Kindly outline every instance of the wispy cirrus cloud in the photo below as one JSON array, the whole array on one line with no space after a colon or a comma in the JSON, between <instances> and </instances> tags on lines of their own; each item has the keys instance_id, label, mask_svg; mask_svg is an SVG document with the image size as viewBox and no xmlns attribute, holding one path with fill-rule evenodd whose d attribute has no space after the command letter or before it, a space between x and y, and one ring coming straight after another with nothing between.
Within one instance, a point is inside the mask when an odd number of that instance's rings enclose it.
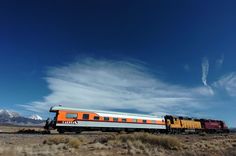
<instances>
[{"instance_id":1,"label":"wispy cirrus cloud","mask_svg":"<svg viewBox=\"0 0 236 156\"><path fill-rule=\"evenodd\" d=\"M196 87L192 88L171 84L159 79L157 75L152 75L146 67L142 64L135 62L105 60L98 60L90 58L86 58L65 66L50 68L46 80L51 93L41 101L35 101L23 106L29 110L39 112L48 110L50 106L60 104L66 106L94 109L104 109L108 110L117 109L134 109L138 111L154 113L157 112L170 112L169 110L176 113L183 113L185 112L192 113L188 110L201 109L204 104L204 100L213 94L205 87Z\"/></svg>"},{"instance_id":2,"label":"wispy cirrus cloud","mask_svg":"<svg viewBox=\"0 0 236 156\"><path fill-rule=\"evenodd\" d=\"M216 66L217 68L221 68L224 62L224 54L222 54L220 58L216 60Z\"/></svg>"},{"instance_id":3,"label":"wispy cirrus cloud","mask_svg":"<svg viewBox=\"0 0 236 156\"><path fill-rule=\"evenodd\" d=\"M206 89L207 91L208 92L204 91L201 92L204 93L214 95L214 92L211 86L209 84L208 86L207 79L209 71L209 62L207 58L205 56L202 60L201 66L202 68L202 83L203 83L205 87L205 91Z\"/></svg>"},{"instance_id":4,"label":"wispy cirrus cloud","mask_svg":"<svg viewBox=\"0 0 236 156\"><path fill-rule=\"evenodd\" d=\"M213 83L213 86L220 89L225 91L226 93L227 91L227 94L233 97L236 97L236 73L232 72L233 73L227 74L223 76L217 81Z\"/></svg>"},{"instance_id":5,"label":"wispy cirrus cloud","mask_svg":"<svg viewBox=\"0 0 236 156\"><path fill-rule=\"evenodd\" d=\"M202 59L202 65L201 63L202 69L202 83L206 86L208 86L207 82L207 78L209 70L209 62L207 58L206 57Z\"/></svg>"}]
</instances>

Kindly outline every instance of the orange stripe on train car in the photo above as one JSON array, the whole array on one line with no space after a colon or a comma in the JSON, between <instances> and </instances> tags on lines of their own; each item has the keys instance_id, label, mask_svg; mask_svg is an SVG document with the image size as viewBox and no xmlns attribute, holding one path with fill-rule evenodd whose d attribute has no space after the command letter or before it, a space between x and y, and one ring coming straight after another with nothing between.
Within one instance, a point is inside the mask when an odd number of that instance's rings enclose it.
<instances>
[{"instance_id":1,"label":"orange stripe on train car","mask_svg":"<svg viewBox=\"0 0 236 156\"><path fill-rule=\"evenodd\" d=\"M66 118L66 114L70 114L69 113L73 114L77 114L77 119L80 120L87 121L82 119L83 115L83 114L87 114L89 115L89 119L87 120L92 121L104 121L104 117L97 115L99 114L89 112L85 112L71 111L63 110L59 110L58 113L57 120L60 121L73 121L76 119L70 118ZM163 121L155 120L156 122L154 123L153 124L151 120L146 120L146 123L143 123L143 119L137 119L137 122L133 122L133 119L131 118L125 118L126 119L126 123L133 123L148 124L152 124L165 125L165 122ZM111 117L107 116L109 117L109 121L105 121L108 122L114 122L114 117ZM118 123L125 123L123 122L122 121L123 118L118 118ZM99 120L94 120L95 115L96 116L99 116Z\"/></svg>"}]
</instances>

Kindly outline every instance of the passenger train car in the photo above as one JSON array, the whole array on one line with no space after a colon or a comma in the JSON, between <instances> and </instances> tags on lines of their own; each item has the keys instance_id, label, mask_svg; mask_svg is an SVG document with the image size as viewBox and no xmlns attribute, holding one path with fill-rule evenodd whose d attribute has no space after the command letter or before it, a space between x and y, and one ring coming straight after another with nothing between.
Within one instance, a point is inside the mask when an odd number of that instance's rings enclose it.
<instances>
[{"instance_id":1,"label":"passenger train car","mask_svg":"<svg viewBox=\"0 0 236 156\"><path fill-rule=\"evenodd\" d=\"M159 117L150 115L146 115L127 113L105 111L91 110L75 108L64 107L60 106L55 106L50 109L50 112L54 112L55 114L54 120L49 123L48 120L45 127L47 129L57 129L58 133L71 132L76 132L96 130L107 131L138 131L161 132L165 132L166 130L165 120L164 117Z\"/></svg>"},{"instance_id":2,"label":"passenger train car","mask_svg":"<svg viewBox=\"0 0 236 156\"><path fill-rule=\"evenodd\" d=\"M54 118L52 121L47 120L46 122L45 129L49 130L53 129L57 129L58 133L70 132L74 132L79 133L82 131L143 131L155 133L197 133L201 132L214 133L225 133L230 131L223 121L219 120L199 119L186 117L182 117L170 115L165 115L164 117L160 117L152 115L148 115L128 113L115 112L109 111L89 110L85 109L73 108L59 106L55 106L50 108L50 112L55 113Z\"/></svg>"}]
</instances>

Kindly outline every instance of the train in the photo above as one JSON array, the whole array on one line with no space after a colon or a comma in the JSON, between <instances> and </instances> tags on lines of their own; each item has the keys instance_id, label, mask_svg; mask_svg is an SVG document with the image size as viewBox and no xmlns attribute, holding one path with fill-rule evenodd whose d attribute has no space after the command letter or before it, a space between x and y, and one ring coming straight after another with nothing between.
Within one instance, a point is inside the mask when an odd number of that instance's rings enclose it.
<instances>
[{"instance_id":1,"label":"train","mask_svg":"<svg viewBox=\"0 0 236 156\"><path fill-rule=\"evenodd\" d=\"M83 131L91 131L114 132L119 132L123 131L130 132L139 132L137 131L156 133L199 133L203 132L210 133L227 133L230 131L224 121L220 120L202 119L192 118L179 116L169 115L162 116L139 114L129 113L109 111L92 110L76 108L67 107L59 106L54 106L50 108L49 112L54 114L54 118L51 120L48 118L44 127L48 131L52 130L56 130L60 133L71 132L80 133Z\"/></svg>"}]
</instances>

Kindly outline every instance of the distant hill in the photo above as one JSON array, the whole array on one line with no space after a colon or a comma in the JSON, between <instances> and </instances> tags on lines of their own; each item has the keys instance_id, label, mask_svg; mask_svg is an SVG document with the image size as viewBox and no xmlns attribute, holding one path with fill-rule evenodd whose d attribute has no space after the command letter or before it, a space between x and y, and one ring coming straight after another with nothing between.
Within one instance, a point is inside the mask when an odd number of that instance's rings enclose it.
<instances>
[{"instance_id":1,"label":"distant hill","mask_svg":"<svg viewBox=\"0 0 236 156\"><path fill-rule=\"evenodd\" d=\"M230 132L236 133L236 128L230 128Z\"/></svg>"},{"instance_id":2,"label":"distant hill","mask_svg":"<svg viewBox=\"0 0 236 156\"><path fill-rule=\"evenodd\" d=\"M43 125L45 121L43 120L42 119L39 115L32 115L30 118L22 116L18 113L16 112L12 112L8 110L2 109L0 109L0 124L5 124L22 125Z\"/></svg>"}]
</instances>

